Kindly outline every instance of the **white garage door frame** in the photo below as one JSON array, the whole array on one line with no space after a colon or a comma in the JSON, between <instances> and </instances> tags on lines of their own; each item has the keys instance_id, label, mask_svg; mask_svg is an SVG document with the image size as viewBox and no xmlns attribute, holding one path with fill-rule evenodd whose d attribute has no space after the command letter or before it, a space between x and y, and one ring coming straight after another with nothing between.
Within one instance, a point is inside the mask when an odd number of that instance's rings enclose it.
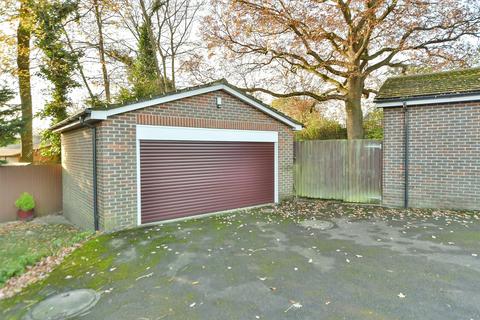
<instances>
[{"instance_id":1,"label":"white garage door frame","mask_svg":"<svg viewBox=\"0 0 480 320\"><path fill-rule=\"evenodd\" d=\"M188 141L213 141L236 142L270 142L274 143L274 199L275 203L279 203L279 196L278 192L279 188L278 167L278 132L274 131L238 130L224 129L202 128L162 126L140 125L136 125L136 159L137 191L137 225L142 225L141 220L141 185L140 162L140 140L155 140Z\"/></svg>"}]
</instances>

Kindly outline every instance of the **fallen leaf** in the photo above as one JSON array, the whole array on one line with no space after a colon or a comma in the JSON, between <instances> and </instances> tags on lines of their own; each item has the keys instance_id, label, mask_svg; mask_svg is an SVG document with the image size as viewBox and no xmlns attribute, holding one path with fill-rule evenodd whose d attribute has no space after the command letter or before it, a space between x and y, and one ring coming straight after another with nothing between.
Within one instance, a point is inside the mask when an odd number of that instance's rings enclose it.
<instances>
[{"instance_id":1,"label":"fallen leaf","mask_svg":"<svg viewBox=\"0 0 480 320\"><path fill-rule=\"evenodd\" d=\"M137 280L135 281L137 281L143 278L147 278L152 276L153 274L153 272L139 277L135 279Z\"/></svg>"},{"instance_id":2,"label":"fallen leaf","mask_svg":"<svg viewBox=\"0 0 480 320\"><path fill-rule=\"evenodd\" d=\"M283 312L287 312L291 309L294 308L296 309L301 308L304 306L298 302L293 301L289 301L291 302L291 305Z\"/></svg>"}]
</instances>

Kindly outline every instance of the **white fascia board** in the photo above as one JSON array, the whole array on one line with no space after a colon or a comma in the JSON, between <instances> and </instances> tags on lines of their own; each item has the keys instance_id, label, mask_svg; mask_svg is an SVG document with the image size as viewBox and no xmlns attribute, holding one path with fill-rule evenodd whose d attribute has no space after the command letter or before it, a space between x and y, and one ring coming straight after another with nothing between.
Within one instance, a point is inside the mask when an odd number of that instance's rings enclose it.
<instances>
[{"instance_id":1,"label":"white fascia board","mask_svg":"<svg viewBox=\"0 0 480 320\"><path fill-rule=\"evenodd\" d=\"M177 94L173 94L158 98L140 102L131 104L121 107L115 108L108 110L92 110L91 113L92 118L103 120L107 119L107 117L151 106L165 103L189 97L206 93L222 89L222 85L214 85L209 87L201 88L194 90L183 92Z\"/></svg>"},{"instance_id":2,"label":"white fascia board","mask_svg":"<svg viewBox=\"0 0 480 320\"><path fill-rule=\"evenodd\" d=\"M72 127L76 126L81 125L81 122L78 120L66 125L58 128L51 131L55 133L60 133L67 130Z\"/></svg>"},{"instance_id":3,"label":"white fascia board","mask_svg":"<svg viewBox=\"0 0 480 320\"><path fill-rule=\"evenodd\" d=\"M87 123L93 119L89 116L86 116L82 122L79 116L79 119L66 125L60 127L56 129L52 130L52 132L56 133L60 133L65 131L73 127L78 126L82 126L83 123Z\"/></svg>"},{"instance_id":4,"label":"white fascia board","mask_svg":"<svg viewBox=\"0 0 480 320\"><path fill-rule=\"evenodd\" d=\"M91 118L97 120L106 120L107 118L107 111L101 110L92 110L90 114Z\"/></svg>"},{"instance_id":5,"label":"white fascia board","mask_svg":"<svg viewBox=\"0 0 480 320\"><path fill-rule=\"evenodd\" d=\"M403 100L389 101L381 102L383 101L377 101L376 103L380 108L387 107L402 107L404 102L405 102L410 106L434 104L454 103L459 102L463 102L480 101L480 95L465 95L463 96L455 96L435 97L419 99L407 99L404 101Z\"/></svg>"},{"instance_id":6,"label":"white fascia board","mask_svg":"<svg viewBox=\"0 0 480 320\"><path fill-rule=\"evenodd\" d=\"M151 106L165 103L185 98L207 93L219 90L223 90L276 119L290 126L295 130L301 130L302 126L297 124L264 106L256 101L224 84L219 84L180 93L176 94L173 94L158 98L146 101L144 101L108 110L91 110L91 119L104 120L111 116Z\"/></svg>"},{"instance_id":7,"label":"white fascia board","mask_svg":"<svg viewBox=\"0 0 480 320\"><path fill-rule=\"evenodd\" d=\"M242 142L278 142L278 132L272 131L239 130L203 128L183 127L156 126L141 125L137 125L136 134L138 140L166 140L189 141L219 141Z\"/></svg>"}]
</instances>

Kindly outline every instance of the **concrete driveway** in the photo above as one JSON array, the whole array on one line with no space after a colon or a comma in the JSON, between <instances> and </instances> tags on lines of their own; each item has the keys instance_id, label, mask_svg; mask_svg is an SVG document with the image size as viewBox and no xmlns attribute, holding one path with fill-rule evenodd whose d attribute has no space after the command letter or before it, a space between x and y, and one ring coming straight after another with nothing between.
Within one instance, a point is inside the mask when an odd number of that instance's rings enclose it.
<instances>
[{"instance_id":1,"label":"concrete driveway","mask_svg":"<svg viewBox=\"0 0 480 320\"><path fill-rule=\"evenodd\" d=\"M404 211L317 201L289 202L276 209L257 209L195 220L153 226L102 236L89 242L71 256L44 281L32 286L14 298L0 302L0 319L19 319L38 302L54 294L81 288L92 288L101 294L99 301L91 310L77 319L325 319L480 319L480 215L476 213L459 213L444 211L416 210Z\"/></svg>"}]
</instances>

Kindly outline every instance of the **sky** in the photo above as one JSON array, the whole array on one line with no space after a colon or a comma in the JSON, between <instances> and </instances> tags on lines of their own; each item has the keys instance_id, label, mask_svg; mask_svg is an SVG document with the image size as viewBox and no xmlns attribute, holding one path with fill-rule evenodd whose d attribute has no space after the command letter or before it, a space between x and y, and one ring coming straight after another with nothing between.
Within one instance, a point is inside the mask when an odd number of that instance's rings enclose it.
<instances>
[{"instance_id":1,"label":"sky","mask_svg":"<svg viewBox=\"0 0 480 320\"><path fill-rule=\"evenodd\" d=\"M32 98L34 115L43 109L44 104L48 101L50 88L48 82L38 76L39 69L38 66L39 52L33 51L32 56L33 60L31 73L32 75ZM77 110L83 107L82 102L87 96L87 91L82 87L71 90L70 98L73 104L73 109ZM85 57L82 62L83 67L87 75L100 77L100 65L97 63L92 63L87 60L93 57ZM344 123L344 113L343 108L338 108L338 103L327 103L327 116L335 117ZM18 91L18 84L15 77L7 74L0 74L0 85L6 85ZM49 127L49 120L44 120L34 117L34 131L38 132ZM5 33L14 36L16 25L12 25L4 22L0 22L0 30ZM200 39L200 26L198 22L193 27L194 32L192 37L195 39ZM132 37L131 34L124 33L116 35L120 39L124 40ZM267 95L260 95L261 99L270 104L273 98ZM179 87L183 87L193 84L183 80L180 76ZM93 92L100 92L101 88L92 83ZM365 101L368 108L372 109L372 101ZM88 35L88 30L76 30L76 32L83 33ZM15 52L9 52L14 64ZM11 103L19 103L19 99L17 96ZM2 48L0 48L0 54L2 54ZM379 82L383 81L381 78ZM75 110L69 110L72 112Z\"/></svg>"}]
</instances>

